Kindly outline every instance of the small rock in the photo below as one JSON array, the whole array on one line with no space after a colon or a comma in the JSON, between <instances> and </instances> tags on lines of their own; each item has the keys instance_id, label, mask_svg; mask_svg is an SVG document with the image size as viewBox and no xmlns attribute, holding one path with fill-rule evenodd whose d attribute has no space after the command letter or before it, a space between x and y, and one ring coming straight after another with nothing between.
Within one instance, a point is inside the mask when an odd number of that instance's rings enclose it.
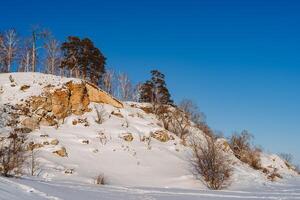
<instances>
[{"instance_id":1,"label":"small rock","mask_svg":"<svg viewBox=\"0 0 300 200\"><path fill-rule=\"evenodd\" d=\"M52 145L58 145L59 143L60 142L56 139L53 140L49 143Z\"/></svg>"},{"instance_id":2,"label":"small rock","mask_svg":"<svg viewBox=\"0 0 300 200\"><path fill-rule=\"evenodd\" d=\"M125 141L130 142L134 140L132 139L134 139L132 134L130 133L125 133L123 134L119 137L125 140Z\"/></svg>"},{"instance_id":3,"label":"small rock","mask_svg":"<svg viewBox=\"0 0 300 200\"><path fill-rule=\"evenodd\" d=\"M68 157L68 154L65 147L60 148L62 149L52 152L55 154L61 157Z\"/></svg>"}]
</instances>

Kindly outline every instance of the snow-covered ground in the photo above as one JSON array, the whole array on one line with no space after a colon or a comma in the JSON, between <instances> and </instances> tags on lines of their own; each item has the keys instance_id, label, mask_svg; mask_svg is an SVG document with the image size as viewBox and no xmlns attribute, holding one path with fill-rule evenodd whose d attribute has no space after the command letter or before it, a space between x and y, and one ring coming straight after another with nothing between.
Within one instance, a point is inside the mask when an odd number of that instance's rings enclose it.
<instances>
[{"instance_id":1,"label":"snow-covered ground","mask_svg":"<svg viewBox=\"0 0 300 200\"><path fill-rule=\"evenodd\" d=\"M179 189L157 188L128 187L108 186L100 186L71 182L56 182L39 180L21 179L8 179L0 178L0 200L40 200L44 199L57 200L93 200L97 199L106 200L183 200L193 200L197 199L202 200L215 200L222 199L227 200L238 199L256 199L285 200L300 199L300 179L290 179L276 183L269 183L262 186L252 186L245 190L234 190L212 191L204 189L195 190Z\"/></svg>"},{"instance_id":2,"label":"snow-covered ground","mask_svg":"<svg viewBox=\"0 0 300 200\"><path fill-rule=\"evenodd\" d=\"M58 127L43 126L29 134L29 140L45 145L37 150L37 157L40 169L38 179L28 179L29 166L24 170L25 176L21 179L8 179L0 178L0 199L70 199L74 200L79 199L179 199L300 199L300 181L278 156L262 153L262 166L270 169L277 169L284 179L272 184L261 171L254 170L231 155L234 163L230 191L213 192L206 189L205 185L193 176L189 160L190 152L189 148L181 144L180 139L170 132L174 139L167 142L160 142L152 137L150 145L146 141L142 141L143 137L149 137L150 133L162 129L158 120L154 115L146 113L137 107L144 105L128 101L121 110L110 105L90 104L91 111L80 116L72 115L66 118L63 124ZM37 73L14 73L10 74L0 74L0 104L8 103L15 104L31 96L41 94L44 87L50 84L58 88L68 81L81 81L77 79L70 79ZM103 123L99 124L95 122L97 115L94 107L103 106L105 119ZM106 186L98 186L94 184L96 177L100 174L104 175ZM62 148L66 148L68 157L60 157L52 153ZM130 142L126 141L121 137L129 133L135 138ZM83 123L73 124L73 120L86 119L88 126ZM25 91L20 91L21 85L28 85L31 87ZM59 140L58 144L52 145L51 142L55 139ZM14 87L9 79L10 75L14 80ZM198 130L190 130L194 133ZM119 115L110 114L113 112Z\"/></svg>"}]
</instances>

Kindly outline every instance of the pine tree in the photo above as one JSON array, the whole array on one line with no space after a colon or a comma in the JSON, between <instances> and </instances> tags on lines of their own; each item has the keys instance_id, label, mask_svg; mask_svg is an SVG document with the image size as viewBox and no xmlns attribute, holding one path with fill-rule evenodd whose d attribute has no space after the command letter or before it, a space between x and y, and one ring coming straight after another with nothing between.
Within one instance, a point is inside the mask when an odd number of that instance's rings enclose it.
<instances>
[{"instance_id":1,"label":"pine tree","mask_svg":"<svg viewBox=\"0 0 300 200\"><path fill-rule=\"evenodd\" d=\"M142 102L153 103L154 95L154 86L152 82L153 81L146 81L145 83L141 85L139 90L140 94L139 96L140 100L138 101Z\"/></svg>"},{"instance_id":2,"label":"pine tree","mask_svg":"<svg viewBox=\"0 0 300 200\"><path fill-rule=\"evenodd\" d=\"M160 72L161 71L156 70L152 70L151 72L152 78L151 80L154 86L154 103L163 104L171 104L174 102L171 100L171 96L165 82L165 75Z\"/></svg>"},{"instance_id":3,"label":"pine tree","mask_svg":"<svg viewBox=\"0 0 300 200\"><path fill-rule=\"evenodd\" d=\"M95 47L93 43L90 39L87 38L81 39L77 37L71 36L68 37L68 41L63 43L61 48L63 52L64 57L62 61L61 67L70 70L70 75L79 78L87 79L93 83L99 86L103 73L104 75L105 69L106 59L99 49Z\"/></svg>"},{"instance_id":4,"label":"pine tree","mask_svg":"<svg viewBox=\"0 0 300 200\"><path fill-rule=\"evenodd\" d=\"M151 73L151 80L146 81L141 87L140 90L140 101L143 102L147 102L157 104L171 104L174 102L171 100L171 96L165 82L165 75L160 72L161 71L156 70L152 70Z\"/></svg>"}]
</instances>

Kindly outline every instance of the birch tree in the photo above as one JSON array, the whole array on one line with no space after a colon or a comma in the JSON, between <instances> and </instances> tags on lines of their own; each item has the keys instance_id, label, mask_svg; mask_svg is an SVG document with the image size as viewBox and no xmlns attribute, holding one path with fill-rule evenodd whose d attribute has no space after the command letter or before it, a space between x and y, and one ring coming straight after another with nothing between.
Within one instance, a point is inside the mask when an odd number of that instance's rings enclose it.
<instances>
[{"instance_id":1,"label":"birch tree","mask_svg":"<svg viewBox=\"0 0 300 200\"><path fill-rule=\"evenodd\" d=\"M60 65L61 61L61 54L60 45L58 41L54 39L51 39L45 43L44 47L46 51L46 61L45 66L46 64L46 69L47 73L53 74L57 74L57 71Z\"/></svg>"},{"instance_id":2,"label":"birch tree","mask_svg":"<svg viewBox=\"0 0 300 200\"><path fill-rule=\"evenodd\" d=\"M3 71L6 72L10 72L11 70L14 59L15 59L18 48L17 43L18 45L18 40L17 33L15 29L10 29L4 33L2 40L0 40L0 54L2 62Z\"/></svg>"}]
</instances>

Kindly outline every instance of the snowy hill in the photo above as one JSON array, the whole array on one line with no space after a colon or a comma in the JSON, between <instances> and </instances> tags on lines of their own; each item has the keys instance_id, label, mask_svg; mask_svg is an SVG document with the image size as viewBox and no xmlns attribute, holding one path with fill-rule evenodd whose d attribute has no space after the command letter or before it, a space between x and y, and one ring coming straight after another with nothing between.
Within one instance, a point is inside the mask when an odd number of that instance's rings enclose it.
<instances>
[{"instance_id":1,"label":"snowy hill","mask_svg":"<svg viewBox=\"0 0 300 200\"><path fill-rule=\"evenodd\" d=\"M162 128L159 121L155 115L146 113L142 108L148 105L132 102L120 102L102 91L91 87L83 81L76 79L63 78L56 76L37 73L14 73L10 74L0 74L0 101L2 105L27 106L29 110L34 110L34 114L30 112L21 117L21 123L35 128L28 135L29 139L36 148L39 165L39 180L59 182L69 182L93 185L98 175L104 176L104 182L108 185L138 187L175 188L196 189L206 189L205 185L194 177L189 160L191 153L189 147L182 145L180 139L174 134ZM231 152L234 169L230 189L246 188L252 185L264 185L269 182L264 173L254 170L234 157ZM262 153L262 166L269 169L276 169L285 178L293 177L297 174L292 170L277 156ZM103 123L97 123L97 109L103 118ZM52 98L49 104L45 104L53 93L57 93L57 99ZM47 106L51 106L53 115L44 112ZM9 130L5 127L1 127L2 135L7 134ZM44 121L37 125L34 120L39 115L39 122ZM203 135L202 131L191 129L191 131ZM79 102L75 93L79 95L81 101L86 103ZM67 94L68 100L60 98ZM166 141L159 139L162 137L167 137ZM55 103L55 101L60 102L62 106ZM25 169L25 177L29 169Z\"/></svg>"}]
</instances>

